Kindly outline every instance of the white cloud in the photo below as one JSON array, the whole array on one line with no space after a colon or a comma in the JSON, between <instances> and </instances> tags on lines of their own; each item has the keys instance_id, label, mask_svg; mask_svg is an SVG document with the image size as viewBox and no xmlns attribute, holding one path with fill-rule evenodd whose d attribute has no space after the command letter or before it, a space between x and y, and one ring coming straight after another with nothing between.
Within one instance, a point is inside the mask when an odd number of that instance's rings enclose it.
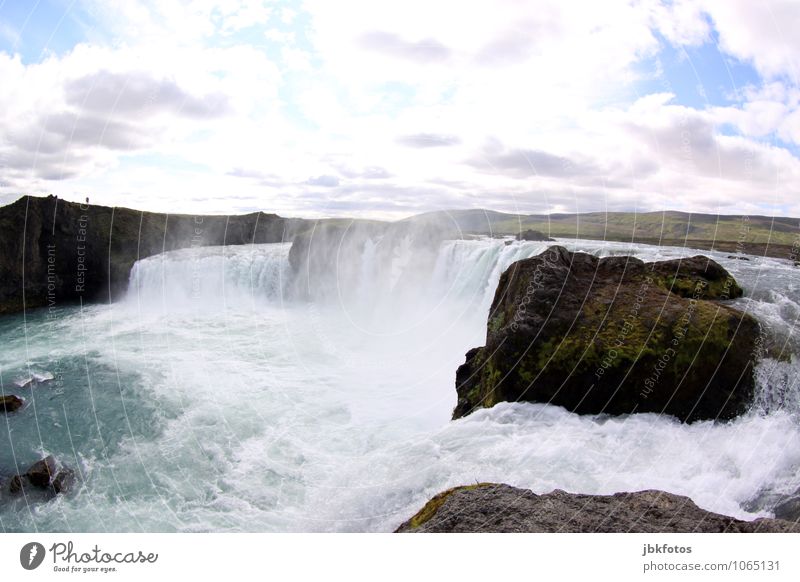
<instances>
[{"instance_id":1,"label":"white cloud","mask_svg":"<svg viewBox=\"0 0 800 582\"><path fill-rule=\"evenodd\" d=\"M703 8L710 16L719 34L720 50L742 60L751 61L761 73L769 77L787 77L797 83L800 79L800 37L796 34L800 26L800 5L794 0L772 0L761 2L753 2L749 0L701 0Z\"/></svg>"},{"instance_id":2,"label":"white cloud","mask_svg":"<svg viewBox=\"0 0 800 582\"><path fill-rule=\"evenodd\" d=\"M6 171L0 191L51 191L66 197L90 193L95 201L165 210L235 211L259 208L293 215L353 214L393 217L444 207L480 206L523 211L625 209L750 210L775 208L800 214L800 202L791 198L800 186L798 160L786 150L766 142L773 137L800 144L800 117L793 56L800 54L795 38L779 38L797 12L779 1L758 12L745 2L699 2L642 0L521 2L512 0L469 3L450 1L373 2L310 0L291 8L272 2L229 3L216 0L194 2L142 0L113 4L91 2L110 42L79 45L69 52L31 65L0 53L0 156ZM703 110L678 105L670 93L635 96L644 60L659 54L658 32L671 43L697 45L710 40L714 29L727 53L753 62L768 82L741 92L741 101ZM262 43L240 33L253 27ZM721 130L732 127L742 135L726 137Z\"/></svg>"},{"instance_id":3,"label":"white cloud","mask_svg":"<svg viewBox=\"0 0 800 582\"><path fill-rule=\"evenodd\" d=\"M764 138L774 135L786 143L800 144L800 90L796 87L791 87L780 81L774 81L757 88L753 87L744 88L742 103L725 107L717 107L710 109L717 124L730 124L744 135L755 138Z\"/></svg>"}]
</instances>

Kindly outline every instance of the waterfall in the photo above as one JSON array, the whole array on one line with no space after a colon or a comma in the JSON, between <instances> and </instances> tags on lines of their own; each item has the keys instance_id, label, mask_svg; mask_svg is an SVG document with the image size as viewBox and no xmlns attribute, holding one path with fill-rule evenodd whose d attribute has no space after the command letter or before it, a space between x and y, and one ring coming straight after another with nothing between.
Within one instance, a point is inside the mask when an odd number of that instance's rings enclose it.
<instances>
[{"instance_id":1,"label":"waterfall","mask_svg":"<svg viewBox=\"0 0 800 582\"><path fill-rule=\"evenodd\" d=\"M418 244L410 237L396 238L388 243L379 237L366 239L362 246L338 257L334 264L323 263L311 279L321 292L313 295L318 300L341 303L385 316L387 312L411 309L423 302L433 306L453 299L473 303L487 314L501 273L515 261L539 254L548 244L491 239L442 241L434 250ZM131 272L127 300L142 306L159 306L173 310L253 307L262 304L298 300L292 284L295 274L289 266L288 257L291 243L193 248L166 252L136 262Z\"/></svg>"},{"instance_id":2,"label":"waterfall","mask_svg":"<svg viewBox=\"0 0 800 582\"><path fill-rule=\"evenodd\" d=\"M136 262L131 270L128 292L126 300L144 307L161 307L172 310L211 310L223 307L251 307L258 304L280 301L283 294L288 272L288 255L290 243L193 248L166 252Z\"/></svg>"},{"instance_id":3,"label":"waterfall","mask_svg":"<svg viewBox=\"0 0 800 582\"><path fill-rule=\"evenodd\" d=\"M498 481L544 493L556 488L599 494L654 488L689 496L704 509L745 518L769 514L778 502L800 489L800 400L797 326L800 306L797 270L791 262L752 256L745 262L722 253L601 241L562 241L565 247L599 255L632 254L646 261L707 254L729 270L745 290L745 297L730 303L756 316L770 339L756 371L758 388L752 410L731 422L682 424L654 414L609 417L580 416L546 404L505 402L449 423L455 401L454 376L467 351L485 341L487 315L501 274L514 262L541 253L550 243L483 238L458 240L401 229L358 233L352 239L319 232L320 249L311 243L290 262L290 243L183 249L141 260L132 268L126 300L111 304L63 308L56 320L44 309L6 320L0 328L0 384L29 397L39 418L48 420L45 432L25 414L6 415L9 428L0 435L0 469L40 458L43 451L74 462L84 476L82 493L30 510L24 497L0 503L0 521L7 531L98 531L113 517L115 528L125 531L390 531L439 491L474 481ZM306 283L313 284L312 293L297 292Z\"/></svg>"}]
</instances>

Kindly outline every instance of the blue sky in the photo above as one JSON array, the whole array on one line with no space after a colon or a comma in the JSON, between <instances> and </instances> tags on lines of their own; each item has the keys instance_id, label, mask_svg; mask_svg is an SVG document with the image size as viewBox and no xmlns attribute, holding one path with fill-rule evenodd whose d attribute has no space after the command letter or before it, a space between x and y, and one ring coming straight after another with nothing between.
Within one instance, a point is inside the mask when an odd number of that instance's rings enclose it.
<instances>
[{"instance_id":1,"label":"blue sky","mask_svg":"<svg viewBox=\"0 0 800 582\"><path fill-rule=\"evenodd\" d=\"M760 77L752 65L720 51L717 35L712 32L708 40L696 46L673 45L662 36L657 35L660 49L657 55L645 61L643 66L653 74L654 78L639 83L636 89L642 93L658 92L666 90L675 94L675 103L695 108L702 108L712 105L724 106L743 99L742 90L749 86L754 86L760 84Z\"/></svg>"},{"instance_id":2,"label":"blue sky","mask_svg":"<svg viewBox=\"0 0 800 582\"><path fill-rule=\"evenodd\" d=\"M81 9L81 5L77 2L56 0L22 1L5 0L0 6L2 29L0 36L0 49L9 54L19 54L24 62L29 64L38 62L49 53L60 55L67 53L77 44L86 40L93 26L92 20L89 14Z\"/></svg>"},{"instance_id":3,"label":"blue sky","mask_svg":"<svg viewBox=\"0 0 800 582\"><path fill-rule=\"evenodd\" d=\"M747 1L613 0L609 2L421 2L295 1L199 2L132 0L115 3L87 0L0 1L0 77L5 88L0 100L4 118L0 133L0 203L24 193L44 194L159 210L211 212L266 210L301 216L353 215L392 218L443 208L481 207L522 212L673 209L708 212L800 215L800 119L798 82L800 4L777 0L756 6Z\"/></svg>"}]
</instances>

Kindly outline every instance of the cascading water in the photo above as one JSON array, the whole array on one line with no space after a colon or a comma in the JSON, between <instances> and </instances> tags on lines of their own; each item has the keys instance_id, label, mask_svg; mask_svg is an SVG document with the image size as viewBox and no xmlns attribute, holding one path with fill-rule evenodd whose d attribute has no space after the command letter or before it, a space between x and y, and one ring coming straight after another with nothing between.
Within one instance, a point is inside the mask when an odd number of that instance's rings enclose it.
<instances>
[{"instance_id":1,"label":"cascading water","mask_svg":"<svg viewBox=\"0 0 800 582\"><path fill-rule=\"evenodd\" d=\"M274 301L281 298L289 272L287 258L291 243L281 244L196 248L168 252L138 261L131 270L128 300L149 307L168 307L172 309L197 308L205 310L222 308L231 303L261 304Z\"/></svg>"},{"instance_id":2,"label":"cascading water","mask_svg":"<svg viewBox=\"0 0 800 582\"><path fill-rule=\"evenodd\" d=\"M310 300L297 294L286 244L187 249L144 259L133 267L127 298L113 305L60 309L54 319L43 312L0 319L0 385L6 394L14 389L30 401L24 415L9 415L0 442L0 478L50 452L79 471L82 486L76 494L38 505L19 498L0 499L0 531L389 531L445 487L478 481L499 481L544 492L557 488L590 494L656 488L690 496L704 508L741 517L768 514L775 497L800 488L800 412L797 323L800 289L796 270L788 262L762 258L740 261L706 252L732 271L748 294L737 302L770 329L778 347L758 368L760 393L750 413L732 422L684 424L651 414L615 418L573 415L555 406L506 402L454 422L448 421L455 401L454 375L467 350L484 343L486 318L500 275L512 262L541 252L548 244L490 239L450 241L425 249L408 237L390 240L376 238L339 254L325 294ZM650 261L694 254L691 250L587 241L564 241L565 247L600 254L633 254ZM39 377L20 388L14 383Z\"/></svg>"}]
</instances>

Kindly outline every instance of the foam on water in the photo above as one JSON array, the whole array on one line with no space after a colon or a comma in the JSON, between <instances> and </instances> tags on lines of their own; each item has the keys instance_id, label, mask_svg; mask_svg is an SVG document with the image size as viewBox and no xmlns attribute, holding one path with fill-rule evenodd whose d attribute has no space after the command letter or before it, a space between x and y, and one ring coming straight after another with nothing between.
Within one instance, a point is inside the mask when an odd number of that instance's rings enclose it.
<instances>
[{"instance_id":1,"label":"foam on water","mask_svg":"<svg viewBox=\"0 0 800 582\"><path fill-rule=\"evenodd\" d=\"M446 487L479 481L499 481L544 492L557 488L589 494L655 488L691 496L701 507L745 518L769 513L748 503L764 492L789 493L800 487L800 437L797 359L765 360L758 368L760 395L751 412L733 422L684 424L652 414L613 418L574 415L551 405L504 403L455 422L448 421L455 402L454 374L468 349L484 343L486 317L500 274L515 260L540 253L547 244L479 240L443 242L429 269L417 272L413 245L400 246L388 264L377 264L376 246L365 246L350 280L327 301L301 302L291 297L286 244L184 250L146 259L134 266L128 298L114 305L62 310L55 321L40 314L0 319L0 382L7 393L14 379L48 372L54 379L20 389L31 403L23 414L8 415L0 439L0 476L49 452L79 469L83 485L77 493L42 505L4 498L0 507L0 530L31 531L388 531L410 516L431 496ZM791 265L773 259L731 260L713 255L735 274L749 296L736 302L793 342L800 292ZM648 261L697 254L689 250L568 240L566 246L603 255L631 252Z\"/></svg>"}]
</instances>

